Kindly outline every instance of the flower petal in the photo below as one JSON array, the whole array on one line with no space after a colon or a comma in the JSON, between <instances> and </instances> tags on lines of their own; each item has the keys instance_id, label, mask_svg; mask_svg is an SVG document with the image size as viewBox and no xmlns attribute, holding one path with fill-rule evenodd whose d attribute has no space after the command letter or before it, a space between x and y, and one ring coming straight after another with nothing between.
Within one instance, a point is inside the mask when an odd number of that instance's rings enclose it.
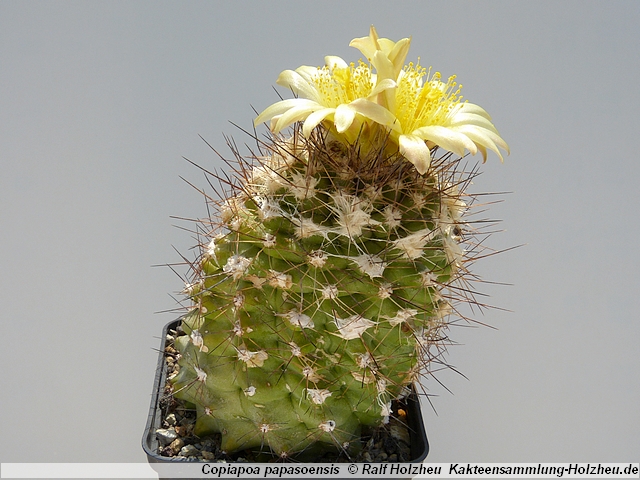
<instances>
[{"instance_id":1,"label":"flower petal","mask_svg":"<svg viewBox=\"0 0 640 480\"><path fill-rule=\"evenodd\" d=\"M349 65L340 57L336 56L326 56L324 57L325 63L325 65L331 69L338 68L348 68Z\"/></svg>"},{"instance_id":2,"label":"flower petal","mask_svg":"<svg viewBox=\"0 0 640 480\"><path fill-rule=\"evenodd\" d=\"M430 165L431 158L430 151L424 140L419 137L412 135L399 135L399 145L400 153L415 166L417 171L422 175L427 171Z\"/></svg>"},{"instance_id":3,"label":"flower petal","mask_svg":"<svg viewBox=\"0 0 640 480\"><path fill-rule=\"evenodd\" d=\"M317 103L307 99L287 99L275 103L271 105L258 115L258 116L254 121L254 126L264 122L293 108L298 108L306 106L317 105Z\"/></svg>"},{"instance_id":4,"label":"flower petal","mask_svg":"<svg viewBox=\"0 0 640 480\"><path fill-rule=\"evenodd\" d=\"M295 72L302 76L309 84L313 83L313 79L318 75L318 67L312 66L308 66L304 65L295 69Z\"/></svg>"},{"instance_id":5,"label":"flower petal","mask_svg":"<svg viewBox=\"0 0 640 480\"><path fill-rule=\"evenodd\" d=\"M334 122L337 132L342 133L348 129L352 124L354 120L357 112L348 105L341 104L335 109Z\"/></svg>"},{"instance_id":6,"label":"flower petal","mask_svg":"<svg viewBox=\"0 0 640 480\"><path fill-rule=\"evenodd\" d=\"M357 99L349 104L356 112L369 119L383 126L388 127L397 132L400 133L402 132L400 125L395 116L387 109L376 103L366 99Z\"/></svg>"},{"instance_id":7,"label":"flower petal","mask_svg":"<svg viewBox=\"0 0 640 480\"><path fill-rule=\"evenodd\" d=\"M272 130L275 134L295 122L303 120L307 118L310 113L317 110L323 107L315 103L312 105L302 106L297 108L293 108L285 112L278 120L275 126Z\"/></svg>"},{"instance_id":8,"label":"flower petal","mask_svg":"<svg viewBox=\"0 0 640 480\"><path fill-rule=\"evenodd\" d=\"M470 125L460 125L462 126L452 127L457 131L464 134L468 137L475 143L491 150L497 154L501 161L504 161L503 157L498 148L497 143L505 150L509 152L508 146L502 138L490 131ZM486 160L486 156L482 158Z\"/></svg>"},{"instance_id":9,"label":"flower petal","mask_svg":"<svg viewBox=\"0 0 640 480\"><path fill-rule=\"evenodd\" d=\"M391 79L384 79L376 83L368 98L371 98L388 89L395 88L397 87L397 83Z\"/></svg>"},{"instance_id":10,"label":"flower petal","mask_svg":"<svg viewBox=\"0 0 640 480\"><path fill-rule=\"evenodd\" d=\"M380 50L375 52L375 53L371 63L376 69L377 77L377 81L379 82L385 79L391 79L395 81L397 79L397 75L395 75L394 66L390 59Z\"/></svg>"},{"instance_id":11,"label":"flower petal","mask_svg":"<svg viewBox=\"0 0 640 480\"><path fill-rule=\"evenodd\" d=\"M376 30L373 24L370 28L370 34L366 37L362 37L354 39L350 42L349 46L356 48L371 62L374 55L379 46L377 42L378 38Z\"/></svg>"},{"instance_id":12,"label":"flower petal","mask_svg":"<svg viewBox=\"0 0 640 480\"><path fill-rule=\"evenodd\" d=\"M394 47L388 54L389 60L393 63L395 72L395 77L396 79L402 70L407 55L410 47L411 39L409 38L404 38L395 43Z\"/></svg>"},{"instance_id":13,"label":"flower petal","mask_svg":"<svg viewBox=\"0 0 640 480\"><path fill-rule=\"evenodd\" d=\"M458 155L463 156L466 148L473 154L477 153L477 148L474 142L462 133L443 126L435 125L418 128L411 133L425 140L430 140L439 146Z\"/></svg>"},{"instance_id":14,"label":"flower petal","mask_svg":"<svg viewBox=\"0 0 640 480\"><path fill-rule=\"evenodd\" d=\"M291 89L298 96L318 102L320 101L320 95L314 86L297 71L290 70L286 70L281 72L276 82L279 85L287 87Z\"/></svg>"},{"instance_id":15,"label":"flower petal","mask_svg":"<svg viewBox=\"0 0 640 480\"><path fill-rule=\"evenodd\" d=\"M336 109L332 108L323 108L315 111L310 114L305 121L303 127L303 135L308 138L311 134L312 130L328 116L334 113Z\"/></svg>"},{"instance_id":16,"label":"flower petal","mask_svg":"<svg viewBox=\"0 0 640 480\"><path fill-rule=\"evenodd\" d=\"M475 104L466 102L461 104L460 111L466 113L471 113L479 115L491 121L490 115L481 107Z\"/></svg>"}]
</instances>

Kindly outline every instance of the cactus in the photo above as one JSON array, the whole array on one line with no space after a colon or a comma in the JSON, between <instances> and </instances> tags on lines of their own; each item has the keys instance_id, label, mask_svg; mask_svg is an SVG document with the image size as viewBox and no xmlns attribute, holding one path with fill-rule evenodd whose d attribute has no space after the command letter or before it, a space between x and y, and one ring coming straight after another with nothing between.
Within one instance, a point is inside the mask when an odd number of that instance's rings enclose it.
<instances>
[{"instance_id":1,"label":"cactus","mask_svg":"<svg viewBox=\"0 0 640 480\"><path fill-rule=\"evenodd\" d=\"M467 209L465 189L477 170L466 171L460 161L466 152L483 154L508 148L481 107L462 101L454 76L445 81L416 64L403 65L411 41L380 39L372 26L369 36L351 41L369 61L349 65L338 57L326 57L326 66L283 71L277 82L292 89L297 97L275 103L256 118L256 123L270 121L271 133L250 160L240 157L234 181L223 180L231 189L216 205L217 215L202 222L203 240L185 292L192 302L181 326L186 334L176 340L181 372L171 379L175 396L195 406L197 412L196 435L221 433L221 448L228 453L246 449L270 451L279 457L335 449L349 456L358 450L362 431L385 424L392 412L392 400L404 397L444 346L448 319L458 301L467 301L468 256L463 247L473 239L473 227L463 219Z\"/></svg>"}]
</instances>

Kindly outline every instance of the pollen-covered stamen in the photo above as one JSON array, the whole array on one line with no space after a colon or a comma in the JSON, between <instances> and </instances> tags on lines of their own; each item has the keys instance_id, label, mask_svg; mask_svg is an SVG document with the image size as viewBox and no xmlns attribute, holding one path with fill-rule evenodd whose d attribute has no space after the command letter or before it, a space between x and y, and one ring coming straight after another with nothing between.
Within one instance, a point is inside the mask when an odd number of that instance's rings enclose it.
<instances>
[{"instance_id":1,"label":"pollen-covered stamen","mask_svg":"<svg viewBox=\"0 0 640 480\"><path fill-rule=\"evenodd\" d=\"M356 67L353 62L347 67L335 64L319 68L316 73L310 80L315 87L321 99L321 104L326 106L335 108L341 104L346 104L358 98L366 98L370 95L374 85L371 68L361 60Z\"/></svg>"},{"instance_id":2,"label":"pollen-covered stamen","mask_svg":"<svg viewBox=\"0 0 640 480\"><path fill-rule=\"evenodd\" d=\"M378 277L382 277L385 269L387 265L379 256L373 255L364 254L357 257L348 258L352 261L360 268L361 272L367 275L372 279Z\"/></svg>"},{"instance_id":3,"label":"pollen-covered stamen","mask_svg":"<svg viewBox=\"0 0 640 480\"><path fill-rule=\"evenodd\" d=\"M234 255L229 258L227 262L223 268L223 272L230 276L235 280L239 280L245 273L251 264L251 260L241 255Z\"/></svg>"},{"instance_id":4,"label":"pollen-covered stamen","mask_svg":"<svg viewBox=\"0 0 640 480\"><path fill-rule=\"evenodd\" d=\"M354 315L342 320L336 316L334 320L339 332L337 335L346 340L349 340L361 337L364 332L369 328L377 324L376 323L359 315Z\"/></svg>"},{"instance_id":5,"label":"pollen-covered stamen","mask_svg":"<svg viewBox=\"0 0 640 480\"><path fill-rule=\"evenodd\" d=\"M268 359L268 354L262 350L254 352L242 348L237 350L238 359L246 363L248 368L259 367L263 367L264 361Z\"/></svg>"},{"instance_id":6,"label":"pollen-covered stamen","mask_svg":"<svg viewBox=\"0 0 640 480\"><path fill-rule=\"evenodd\" d=\"M325 389L312 389L306 388L306 392L309 398L314 404L319 405L323 404L327 398L333 394L329 390Z\"/></svg>"},{"instance_id":7,"label":"pollen-covered stamen","mask_svg":"<svg viewBox=\"0 0 640 480\"><path fill-rule=\"evenodd\" d=\"M404 69L403 73L399 78L396 93L396 116L401 125L404 132L410 132L418 128L429 125L447 125L451 123L451 118L457 110L461 100L460 92L462 87L455 82L456 76L450 76L446 83L441 81L441 74L437 72L431 75L429 70L411 62ZM426 79L422 79L426 74Z\"/></svg>"}]
</instances>

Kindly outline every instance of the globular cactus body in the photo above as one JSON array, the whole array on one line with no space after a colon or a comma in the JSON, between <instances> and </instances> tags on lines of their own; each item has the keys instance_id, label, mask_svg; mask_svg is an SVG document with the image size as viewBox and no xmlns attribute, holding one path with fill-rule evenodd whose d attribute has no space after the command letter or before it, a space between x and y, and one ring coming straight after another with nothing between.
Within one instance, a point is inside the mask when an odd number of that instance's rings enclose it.
<instances>
[{"instance_id":1,"label":"globular cactus body","mask_svg":"<svg viewBox=\"0 0 640 480\"><path fill-rule=\"evenodd\" d=\"M357 451L362 428L382 426L391 414L393 400L405 396L431 358L431 347L440 345L454 296L450 287L466 273L464 252L459 243L465 232L463 195L466 178L458 169L459 159L448 153L432 160L432 146L426 171L414 155L411 159L383 124L360 121L360 136L353 140L326 118L308 132L299 123L289 138L273 136L253 165L243 164L237 185L220 204L218 228L209 230L187 291L194 304L183 320L184 335L177 339L181 370L173 380L175 395L196 406L198 417L195 434L204 435L216 432L222 435L222 449L229 453L245 449L269 450L280 457L327 447L347 453Z\"/></svg>"}]
</instances>

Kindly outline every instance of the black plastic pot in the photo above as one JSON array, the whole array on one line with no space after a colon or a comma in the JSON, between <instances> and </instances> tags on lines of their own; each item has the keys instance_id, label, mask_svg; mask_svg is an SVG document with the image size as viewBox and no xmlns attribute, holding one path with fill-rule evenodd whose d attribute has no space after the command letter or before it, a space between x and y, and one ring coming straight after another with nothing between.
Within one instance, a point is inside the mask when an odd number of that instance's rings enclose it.
<instances>
[{"instance_id":1,"label":"black plastic pot","mask_svg":"<svg viewBox=\"0 0 640 480\"><path fill-rule=\"evenodd\" d=\"M189 467L185 472L194 472L194 464L208 464L216 465L215 461L210 462L179 459L163 456L158 453L160 444L156 436L156 430L162 428L162 415L159 403L166 383L165 351L167 334L171 329L175 330L180 324L181 320L179 319L168 323L163 329L149 412L147 421L142 441L142 446L147 456L149 464L161 475L167 471L159 468L161 464L172 464L181 463ZM410 460L406 464L419 464L428 456L429 447L417 393L413 392L406 400L407 419L410 435ZM364 464L355 464L361 473ZM200 478L211 477L215 475L204 475ZM401 478L395 475L385 478ZM349 479L359 478L356 474ZM328 479L336 479L336 477L327 476ZM402 474L402 478L412 478ZM215 478L225 478L216 475ZM232 478L238 478L234 474Z\"/></svg>"}]
</instances>

